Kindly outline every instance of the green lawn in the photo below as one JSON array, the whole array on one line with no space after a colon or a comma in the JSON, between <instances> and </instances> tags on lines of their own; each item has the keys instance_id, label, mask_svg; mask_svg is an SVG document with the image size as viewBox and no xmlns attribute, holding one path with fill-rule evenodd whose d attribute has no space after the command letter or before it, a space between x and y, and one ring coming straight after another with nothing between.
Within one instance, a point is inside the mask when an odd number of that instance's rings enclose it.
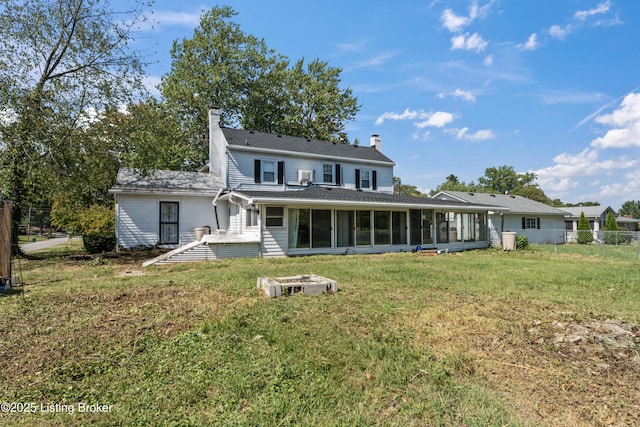
<instances>
[{"instance_id":1,"label":"green lawn","mask_svg":"<svg viewBox=\"0 0 640 427\"><path fill-rule=\"evenodd\" d=\"M489 250L434 256L408 253L364 256L322 256L279 259L242 259L141 269L140 264L121 259L78 263L67 262L62 255L20 263L26 292L0 297L0 357L2 361L0 401L35 404L35 413L0 413L0 425L189 425L324 426L381 425L414 426L595 425L640 423L637 403L640 365L619 375L612 357L608 377L594 378L585 365L594 354L570 359L543 336L551 334L553 321L583 323L591 319L615 318L635 325L640 319L639 262L600 248L594 253L557 253L551 248L533 246L532 250L512 252ZM257 276L276 277L312 273L337 280L338 293L309 297L298 295L269 300L255 288ZM79 412L84 404L100 404L107 412ZM543 335L532 336L532 327Z\"/></svg>"}]
</instances>

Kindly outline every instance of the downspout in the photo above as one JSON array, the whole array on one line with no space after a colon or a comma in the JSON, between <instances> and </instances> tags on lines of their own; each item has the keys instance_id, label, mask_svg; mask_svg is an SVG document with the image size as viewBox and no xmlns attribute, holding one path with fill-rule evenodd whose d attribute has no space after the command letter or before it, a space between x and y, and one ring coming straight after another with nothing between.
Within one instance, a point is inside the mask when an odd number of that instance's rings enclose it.
<instances>
[{"instance_id":1,"label":"downspout","mask_svg":"<svg viewBox=\"0 0 640 427\"><path fill-rule=\"evenodd\" d=\"M216 224L216 230L219 230L219 221L217 207L217 201L221 195L223 191L227 190L224 188L220 188L217 193L212 202L212 203L214 207L214 211Z\"/></svg>"}]
</instances>

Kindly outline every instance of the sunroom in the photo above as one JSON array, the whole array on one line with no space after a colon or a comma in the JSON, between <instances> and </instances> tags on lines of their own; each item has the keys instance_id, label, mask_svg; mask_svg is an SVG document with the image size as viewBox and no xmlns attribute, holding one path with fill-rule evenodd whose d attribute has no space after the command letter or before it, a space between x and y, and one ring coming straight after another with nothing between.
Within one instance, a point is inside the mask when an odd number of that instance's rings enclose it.
<instances>
[{"instance_id":1,"label":"sunroom","mask_svg":"<svg viewBox=\"0 0 640 427\"><path fill-rule=\"evenodd\" d=\"M471 205L467 203L445 202L427 198L317 187L303 190L282 192L243 191L232 191L224 197L230 204L230 233L259 232L261 236L261 255L266 257L328 253L372 253L429 249L447 249L453 251L489 247L487 218L488 212L499 208L480 205Z\"/></svg>"}]
</instances>

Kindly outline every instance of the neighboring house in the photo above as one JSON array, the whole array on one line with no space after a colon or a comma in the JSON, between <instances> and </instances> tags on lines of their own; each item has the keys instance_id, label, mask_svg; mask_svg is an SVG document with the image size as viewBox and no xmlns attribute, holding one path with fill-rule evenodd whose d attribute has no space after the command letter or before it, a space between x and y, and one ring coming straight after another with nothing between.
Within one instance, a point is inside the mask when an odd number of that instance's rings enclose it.
<instances>
[{"instance_id":1,"label":"neighboring house","mask_svg":"<svg viewBox=\"0 0 640 427\"><path fill-rule=\"evenodd\" d=\"M601 231L603 230L606 224L606 220L609 213L616 215L616 212L609 206L584 206L580 207L563 207L562 209L568 212L569 216L566 219L566 229L569 233L569 240L574 241L577 237L577 227L582 212L588 220L595 239L599 240L603 239ZM638 231L640 220L629 217L621 216L615 216L619 231Z\"/></svg>"},{"instance_id":2,"label":"neighboring house","mask_svg":"<svg viewBox=\"0 0 640 427\"><path fill-rule=\"evenodd\" d=\"M589 222L589 225L592 231L597 232L605 228L606 223L606 219L609 212L613 213L615 216L615 211L609 206L581 206L577 207L563 207L562 209L569 214L565 219L565 227L568 232L576 232L578 228L578 223L582 212Z\"/></svg>"},{"instance_id":3,"label":"neighboring house","mask_svg":"<svg viewBox=\"0 0 640 427\"><path fill-rule=\"evenodd\" d=\"M640 219L633 218L632 216L619 216L615 218L620 231L630 231L635 232L639 231Z\"/></svg>"},{"instance_id":4,"label":"neighboring house","mask_svg":"<svg viewBox=\"0 0 640 427\"><path fill-rule=\"evenodd\" d=\"M219 110L211 109L210 114L210 163L200 172L153 171L145 177L126 168L119 171L117 181L111 190L116 200L116 232L119 248L156 246L174 249L153 262L171 262L232 257L267 257L326 253L371 253L414 250L420 248L459 250L489 247L487 215L500 207L457 201L393 195L393 162L381 152L381 139L374 134L368 147L219 127ZM197 240L195 228L209 227L213 232Z\"/></svg>"},{"instance_id":5,"label":"neighboring house","mask_svg":"<svg viewBox=\"0 0 640 427\"><path fill-rule=\"evenodd\" d=\"M539 202L520 196L488 193L449 191L442 191L434 195L434 199L456 201L473 204L496 205L503 207L503 209L489 212L488 222L491 244L498 247L501 243L502 232L516 232L520 235L526 235L531 243L539 244L546 243L565 243L565 235L557 230L564 230L566 212Z\"/></svg>"}]
</instances>

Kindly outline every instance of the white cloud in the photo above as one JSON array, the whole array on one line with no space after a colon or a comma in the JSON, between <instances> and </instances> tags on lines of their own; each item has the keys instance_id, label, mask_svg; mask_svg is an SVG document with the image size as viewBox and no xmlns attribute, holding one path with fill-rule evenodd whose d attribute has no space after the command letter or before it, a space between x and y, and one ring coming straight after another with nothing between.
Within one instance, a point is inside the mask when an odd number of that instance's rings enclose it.
<instances>
[{"instance_id":1,"label":"white cloud","mask_svg":"<svg viewBox=\"0 0 640 427\"><path fill-rule=\"evenodd\" d=\"M467 50L479 52L483 51L488 45L488 41L486 41L477 33L469 35L469 33L465 33L464 35L455 36L451 38L451 50L460 49Z\"/></svg>"},{"instance_id":2,"label":"white cloud","mask_svg":"<svg viewBox=\"0 0 640 427\"><path fill-rule=\"evenodd\" d=\"M451 32L456 32L461 31L464 27L469 25L478 18L484 18L488 13L494 2L494 0L492 0L483 6L479 7L477 0L474 0L469 9L469 16L459 16L451 9L445 9L441 15L440 20L445 28L446 28Z\"/></svg>"},{"instance_id":3,"label":"white cloud","mask_svg":"<svg viewBox=\"0 0 640 427\"><path fill-rule=\"evenodd\" d=\"M526 42L523 44L518 45L518 47L522 50L536 50L539 46L537 39L537 35L536 33L532 33Z\"/></svg>"},{"instance_id":4,"label":"white cloud","mask_svg":"<svg viewBox=\"0 0 640 427\"><path fill-rule=\"evenodd\" d=\"M414 124L420 129L427 127L436 127L441 128L452 122L454 118L453 114L447 112L437 111L438 112L430 113L428 119Z\"/></svg>"},{"instance_id":5,"label":"white cloud","mask_svg":"<svg viewBox=\"0 0 640 427\"><path fill-rule=\"evenodd\" d=\"M486 66L491 66L493 63L494 58L493 55L488 55L488 56L484 58L483 63Z\"/></svg>"},{"instance_id":6,"label":"white cloud","mask_svg":"<svg viewBox=\"0 0 640 427\"><path fill-rule=\"evenodd\" d=\"M611 8L611 1L609 0L599 4L595 8L586 10L576 11L573 17L568 24L563 26L559 25L554 25L549 28L548 32L551 37L559 40L563 40L571 33L585 25L596 27L601 26L610 26L622 24L621 23L620 19L616 16L612 18L604 19L600 19L594 22L589 22L589 18L599 15L607 14Z\"/></svg>"},{"instance_id":7,"label":"white cloud","mask_svg":"<svg viewBox=\"0 0 640 427\"><path fill-rule=\"evenodd\" d=\"M442 21L443 25L447 29L452 32L456 32L460 30L471 23L471 19L468 17L459 16L454 13L451 9L446 9L442 14L440 20Z\"/></svg>"},{"instance_id":8,"label":"white cloud","mask_svg":"<svg viewBox=\"0 0 640 427\"><path fill-rule=\"evenodd\" d=\"M542 103L547 105L564 104L590 104L602 101L607 98L605 94L598 92L586 92L574 91L570 92L554 91L549 92L545 92L537 94Z\"/></svg>"},{"instance_id":9,"label":"white cloud","mask_svg":"<svg viewBox=\"0 0 640 427\"><path fill-rule=\"evenodd\" d=\"M456 139L460 140L461 139L473 141L479 141L491 139L495 138L495 134L489 129L484 130L480 130L474 133L469 133L469 127L465 127L461 129L449 129L445 132L455 135Z\"/></svg>"},{"instance_id":10,"label":"white cloud","mask_svg":"<svg viewBox=\"0 0 640 427\"><path fill-rule=\"evenodd\" d=\"M396 54L396 52L389 51L383 52L367 60L359 62L354 63L344 68L350 71L356 69L375 67L385 64L389 59L393 58Z\"/></svg>"},{"instance_id":11,"label":"white cloud","mask_svg":"<svg viewBox=\"0 0 640 427\"><path fill-rule=\"evenodd\" d=\"M417 140L424 141L428 141L430 138L430 131L426 131L422 133L416 132L415 131L412 135L412 139Z\"/></svg>"},{"instance_id":12,"label":"white cloud","mask_svg":"<svg viewBox=\"0 0 640 427\"><path fill-rule=\"evenodd\" d=\"M615 159L609 159L599 160L600 154L599 150L591 148L586 148L575 156L564 152L553 158L554 165L533 171L540 179L549 182L555 179L560 179L583 176L595 176L633 167L637 165L639 161L630 159L625 156Z\"/></svg>"},{"instance_id":13,"label":"white cloud","mask_svg":"<svg viewBox=\"0 0 640 427\"><path fill-rule=\"evenodd\" d=\"M577 11L574 16L575 19L583 21L592 16L606 13L610 10L611 4L610 0L605 1L605 2L598 4L595 8L587 10L581 11Z\"/></svg>"},{"instance_id":14,"label":"white cloud","mask_svg":"<svg viewBox=\"0 0 640 427\"><path fill-rule=\"evenodd\" d=\"M367 39L356 42L350 43L343 43L338 45L338 48L343 51L350 52L359 52L363 51L363 50L371 40L370 39Z\"/></svg>"},{"instance_id":15,"label":"white cloud","mask_svg":"<svg viewBox=\"0 0 640 427\"><path fill-rule=\"evenodd\" d=\"M594 139L591 144L592 147L602 149L615 147L620 148L640 146L640 94L629 93L622 101L618 109L609 114L602 115L595 118L595 122L613 127L613 129L608 130L604 136Z\"/></svg>"},{"instance_id":16,"label":"white cloud","mask_svg":"<svg viewBox=\"0 0 640 427\"><path fill-rule=\"evenodd\" d=\"M427 117L427 113L421 110L419 111L405 109L405 111L401 113L387 112L384 113L376 119L375 124L378 125L382 124L386 120L411 120L415 119L419 117L423 118Z\"/></svg>"},{"instance_id":17,"label":"white cloud","mask_svg":"<svg viewBox=\"0 0 640 427\"><path fill-rule=\"evenodd\" d=\"M570 31L570 26L562 27L558 25L553 25L549 30L549 34L554 38L558 39L559 40L564 40L569 33Z\"/></svg>"},{"instance_id":18,"label":"white cloud","mask_svg":"<svg viewBox=\"0 0 640 427\"><path fill-rule=\"evenodd\" d=\"M476 102L476 98L475 97L471 92L465 91L461 89L457 89L453 92L448 93L442 92L437 94L438 97L442 99L448 96L452 96L458 98L471 102Z\"/></svg>"}]
</instances>

